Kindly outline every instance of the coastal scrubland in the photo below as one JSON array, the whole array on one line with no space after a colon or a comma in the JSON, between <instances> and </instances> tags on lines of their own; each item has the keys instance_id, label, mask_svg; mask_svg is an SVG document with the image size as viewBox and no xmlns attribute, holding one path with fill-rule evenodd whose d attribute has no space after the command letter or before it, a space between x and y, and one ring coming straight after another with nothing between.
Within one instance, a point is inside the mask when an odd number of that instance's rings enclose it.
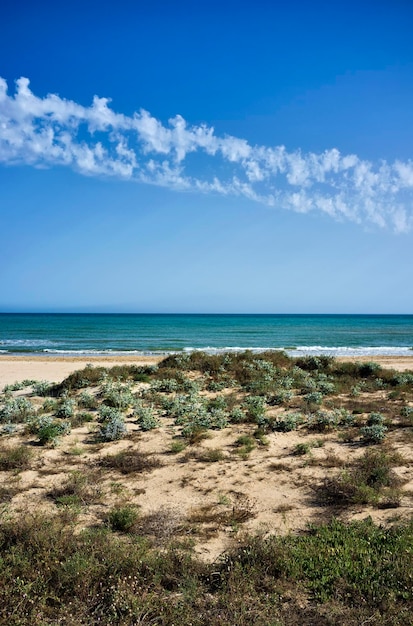
<instances>
[{"instance_id":1,"label":"coastal scrubland","mask_svg":"<svg viewBox=\"0 0 413 626\"><path fill-rule=\"evenodd\" d=\"M327 356L291 358L281 351L211 355L199 352L169 356L156 364L88 365L57 381L25 379L6 385L0 395L0 623L15 625L197 625L375 624L400 626L413 623L413 371L384 368L375 362L338 361Z\"/></svg>"}]
</instances>

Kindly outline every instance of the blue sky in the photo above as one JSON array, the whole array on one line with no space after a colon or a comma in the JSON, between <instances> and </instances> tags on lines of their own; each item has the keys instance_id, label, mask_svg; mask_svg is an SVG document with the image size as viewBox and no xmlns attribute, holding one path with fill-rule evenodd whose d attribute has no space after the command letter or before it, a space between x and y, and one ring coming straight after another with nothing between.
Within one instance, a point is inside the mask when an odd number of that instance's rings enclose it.
<instances>
[{"instance_id":1,"label":"blue sky","mask_svg":"<svg viewBox=\"0 0 413 626\"><path fill-rule=\"evenodd\" d=\"M342 2L139 2L17 2L5 1L1 6L0 78L0 311L367 313L413 313L413 223L413 5L408 1Z\"/></svg>"}]
</instances>

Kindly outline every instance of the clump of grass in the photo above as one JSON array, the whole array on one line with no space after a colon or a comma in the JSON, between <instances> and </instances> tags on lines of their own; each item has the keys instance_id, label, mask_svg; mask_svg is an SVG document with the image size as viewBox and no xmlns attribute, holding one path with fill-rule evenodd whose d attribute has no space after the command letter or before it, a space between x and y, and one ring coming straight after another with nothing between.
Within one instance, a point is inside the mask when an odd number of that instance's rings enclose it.
<instances>
[{"instance_id":1,"label":"clump of grass","mask_svg":"<svg viewBox=\"0 0 413 626\"><path fill-rule=\"evenodd\" d=\"M293 453L296 456L300 456L305 455L310 453L311 449L312 446L308 443L297 443L295 447Z\"/></svg>"},{"instance_id":2,"label":"clump of grass","mask_svg":"<svg viewBox=\"0 0 413 626\"><path fill-rule=\"evenodd\" d=\"M15 446L4 447L0 449L0 470L5 471L16 470L21 471L29 469L30 467L33 456L33 452L29 447L22 445L17 445Z\"/></svg>"},{"instance_id":3,"label":"clump of grass","mask_svg":"<svg viewBox=\"0 0 413 626\"><path fill-rule=\"evenodd\" d=\"M114 469L126 475L129 474L150 471L163 465L159 459L159 458L136 449L127 449L113 455L108 455L101 458L98 464L102 467Z\"/></svg>"},{"instance_id":4,"label":"clump of grass","mask_svg":"<svg viewBox=\"0 0 413 626\"><path fill-rule=\"evenodd\" d=\"M248 457L251 452L255 449L256 445L254 438L249 435L245 434L238 437L235 443L236 448L236 452L244 459Z\"/></svg>"},{"instance_id":5,"label":"clump of grass","mask_svg":"<svg viewBox=\"0 0 413 626\"><path fill-rule=\"evenodd\" d=\"M198 457L198 459L204 462L211 463L218 462L224 459L224 454L222 450L220 449L206 449L202 451L202 452Z\"/></svg>"},{"instance_id":6,"label":"clump of grass","mask_svg":"<svg viewBox=\"0 0 413 626\"><path fill-rule=\"evenodd\" d=\"M65 482L61 486L53 488L47 495L59 506L68 505L89 505L100 501L102 496L102 491L96 480L96 475L92 472L85 473L81 471L72 471L69 475Z\"/></svg>"},{"instance_id":7,"label":"clump of grass","mask_svg":"<svg viewBox=\"0 0 413 626\"><path fill-rule=\"evenodd\" d=\"M139 514L135 506L128 505L124 505L122 506L115 506L108 514L106 519L109 526L113 531L124 532L124 533L131 532L137 521Z\"/></svg>"},{"instance_id":8,"label":"clump of grass","mask_svg":"<svg viewBox=\"0 0 413 626\"><path fill-rule=\"evenodd\" d=\"M377 505L386 500L386 490L392 489L392 499L395 500L395 489L401 485L400 481L392 469L393 464L398 461L394 455L381 451L374 451L366 452L357 462L354 468L343 472L335 477L325 479L320 491L323 498L330 504L346 505L353 504L368 504Z\"/></svg>"},{"instance_id":9,"label":"clump of grass","mask_svg":"<svg viewBox=\"0 0 413 626\"><path fill-rule=\"evenodd\" d=\"M174 508L163 506L156 510L148 513L139 517L136 524L136 531L140 536L151 537L154 543L161 546L167 544L170 540L174 539L184 530L184 526L182 514Z\"/></svg>"},{"instance_id":10,"label":"clump of grass","mask_svg":"<svg viewBox=\"0 0 413 626\"><path fill-rule=\"evenodd\" d=\"M94 421L95 417L92 413L85 411L81 411L79 412L74 414L70 419L70 423L72 427L73 428L81 426L86 423L90 423L90 422Z\"/></svg>"},{"instance_id":11,"label":"clump of grass","mask_svg":"<svg viewBox=\"0 0 413 626\"><path fill-rule=\"evenodd\" d=\"M171 443L169 450L169 454L177 454L183 451L187 447L187 443L185 441L181 440L176 440Z\"/></svg>"}]
</instances>

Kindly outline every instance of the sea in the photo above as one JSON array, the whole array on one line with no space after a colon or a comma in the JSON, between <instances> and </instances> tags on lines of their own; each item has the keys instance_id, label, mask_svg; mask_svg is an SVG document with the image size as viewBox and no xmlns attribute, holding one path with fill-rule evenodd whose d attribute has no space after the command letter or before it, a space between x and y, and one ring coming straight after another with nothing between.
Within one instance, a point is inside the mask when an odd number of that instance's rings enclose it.
<instances>
[{"instance_id":1,"label":"sea","mask_svg":"<svg viewBox=\"0 0 413 626\"><path fill-rule=\"evenodd\" d=\"M72 314L50 313L0 313L0 354L9 355L93 356L106 355L164 355L172 353L202 350L212 354L227 351L251 350L257 352L267 350L284 350L291 356L313 355L352 356L398 355L413 356L413 315L362 315L212 314Z\"/></svg>"}]
</instances>

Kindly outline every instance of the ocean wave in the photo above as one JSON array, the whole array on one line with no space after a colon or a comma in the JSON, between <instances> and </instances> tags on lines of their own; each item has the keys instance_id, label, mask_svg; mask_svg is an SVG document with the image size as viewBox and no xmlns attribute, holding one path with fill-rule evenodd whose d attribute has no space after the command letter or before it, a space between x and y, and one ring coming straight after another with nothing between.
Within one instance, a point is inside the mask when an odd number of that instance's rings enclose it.
<instances>
[{"instance_id":1,"label":"ocean wave","mask_svg":"<svg viewBox=\"0 0 413 626\"><path fill-rule=\"evenodd\" d=\"M413 356L413 351L412 347L394 346L359 347L351 346L337 346L333 347L327 346L298 346L293 349L286 349L285 351L292 356L301 356L312 355L317 356L321 355L342 356Z\"/></svg>"},{"instance_id":2,"label":"ocean wave","mask_svg":"<svg viewBox=\"0 0 413 626\"><path fill-rule=\"evenodd\" d=\"M32 348L44 346L55 346L60 344L49 340L37 339L4 339L0 341L0 346L4 346L20 348L25 348L23 347Z\"/></svg>"},{"instance_id":3,"label":"ocean wave","mask_svg":"<svg viewBox=\"0 0 413 626\"><path fill-rule=\"evenodd\" d=\"M288 355L293 357L326 355L335 357L346 356L360 356L364 357L385 356L413 356L413 348L404 346L372 346L368 347L354 346L313 346L309 345L281 347L268 346L264 347L223 346L219 347L208 346L195 348L190 346L181 349L135 350L109 349L87 349L41 348L35 349L37 345L10 346L8 350L0 349L0 354L20 354L24 352L32 355L41 354L45 355L90 357L109 356L165 356L173 354L189 354L195 352L204 352L210 355L217 355L227 353L237 353L248 351L257 354L267 351L285 351ZM23 347L30 348L24 351Z\"/></svg>"},{"instance_id":4,"label":"ocean wave","mask_svg":"<svg viewBox=\"0 0 413 626\"><path fill-rule=\"evenodd\" d=\"M101 349L103 350L83 349L74 350L68 349L42 349L42 353L50 354L80 356L126 356L130 355L137 356L166 355L173 353L176 351L159 350L159 351L130 350Z\"/></svg>"}]
</instances>

